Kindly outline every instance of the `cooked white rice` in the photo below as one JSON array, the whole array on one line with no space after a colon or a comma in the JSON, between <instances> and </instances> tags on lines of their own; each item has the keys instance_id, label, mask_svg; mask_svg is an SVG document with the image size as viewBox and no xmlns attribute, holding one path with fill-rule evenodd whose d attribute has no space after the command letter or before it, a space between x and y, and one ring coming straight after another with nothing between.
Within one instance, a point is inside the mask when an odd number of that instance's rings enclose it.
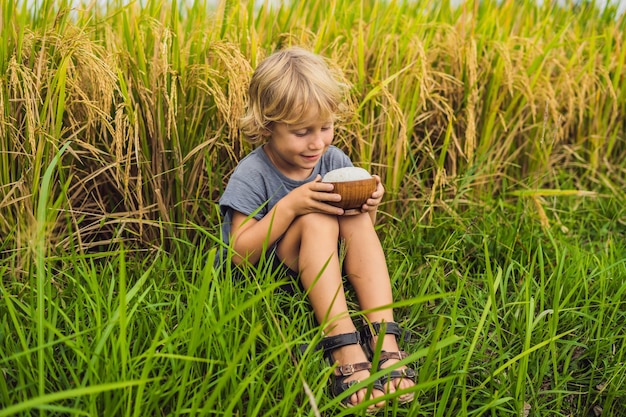
<instances>
[{"instance_id":1,"label":"cooked white rice","mask_svg":"<svg viewBox=\"0 0 626 417\"><path fill-rule=\"evenodd\" d=\"M346 168L341 168L330 171L323 176L322 182L343 182L367 179L371 178L371 174L366 170L362 168L356 167L344 167Z\"/></svg>"}]
</instances>

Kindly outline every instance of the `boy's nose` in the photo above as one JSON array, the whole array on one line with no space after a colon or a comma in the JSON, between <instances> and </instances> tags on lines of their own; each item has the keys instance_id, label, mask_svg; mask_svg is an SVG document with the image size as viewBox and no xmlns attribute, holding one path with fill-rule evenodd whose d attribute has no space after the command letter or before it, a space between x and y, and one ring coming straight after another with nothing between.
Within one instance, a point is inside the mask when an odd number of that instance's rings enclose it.
<instances>
[{"instance_id":1,"label":"boy's nose","mask_svg":"<svg viewBox=\"0 0 626 417\"><path fill-rule=\"evenodd\" d=\"M316 133L312 135L311 142L310 140L309 146L314 149L320 149L324 147L324 135L320 132L316 132Z\"/></svg>"}]
</instances>

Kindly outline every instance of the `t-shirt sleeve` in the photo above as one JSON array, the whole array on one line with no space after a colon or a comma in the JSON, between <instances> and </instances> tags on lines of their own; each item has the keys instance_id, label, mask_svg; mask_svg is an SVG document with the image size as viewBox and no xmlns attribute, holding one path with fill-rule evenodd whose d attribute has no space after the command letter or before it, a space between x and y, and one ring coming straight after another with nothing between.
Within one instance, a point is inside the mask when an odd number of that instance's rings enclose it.
<instances>
[{"instance_id":1,"label":"t-shirt sleeve","mask_svg":"<svg viewBox=\"0 0 626 417\"><path fill-rule=\"evenodd\" d=\"M350 159L343 151L338 148L333 146L329 150L326 155L326 157L323 161L320 173L323 176L328 172L335 169L347 167L351 167L354 165Z\"/></svg>"},{"instance_id":2,"label":"t-shirt sleeve","mask_svg":"<svg viewBox=\"0 0 626 417\"><path fill-rule=\"evenodd\" d=\"M245 215L249 215L254 213L254 218L259 220L266 214L267 210L266 205L268 197L265 191L265 187L260 173L252 171L248 172L241 170L236 170L231 177L223 194L220 199L219 204L223 215L229 209L233 209Z\"/></svg>"}]
</instances>

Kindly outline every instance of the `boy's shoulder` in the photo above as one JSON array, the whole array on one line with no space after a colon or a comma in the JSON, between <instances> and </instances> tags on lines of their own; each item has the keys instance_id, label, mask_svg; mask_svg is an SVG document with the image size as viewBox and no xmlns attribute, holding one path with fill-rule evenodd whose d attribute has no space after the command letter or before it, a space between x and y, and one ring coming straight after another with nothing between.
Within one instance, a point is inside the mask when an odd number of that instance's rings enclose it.
<instances>
[{"instance_id":1,"label":"boy's shoulder","mask_svg":"<svg viewBox=\"0 0 626 417\"><path fill-rule=\"evenodd\" d=\"M345 155L344 151L339 148L335 145L330 145L327 150L326 155L334 156L335 155Z\"/></svg>"},{"instance_id":2,"label":"boy's shoulder","mask_svg":"<svg viewBox=\"0 0 626 417\"><path fill-rule=\"evenodd\" d=\"M330 145L323 157L323 163L329 165L330 169L334 169L338 167L342 167L348 165L352 165L351 160L344 151L334 145Z\"/></svg>"},{"instance_id":3,"label":"boy's shoulder","mask_svg":"<svg viewBox=\"0 0 626 417\"><path fill-rule=\"evenodd\" d=\"M261 171L265 170L269 168L268 162L262 149L262 147L258 147L248 154L241 159L237 165L236 170L242 170L242 169L247 171L251 170L256 171Z\"/></svg>"}]
</instances>

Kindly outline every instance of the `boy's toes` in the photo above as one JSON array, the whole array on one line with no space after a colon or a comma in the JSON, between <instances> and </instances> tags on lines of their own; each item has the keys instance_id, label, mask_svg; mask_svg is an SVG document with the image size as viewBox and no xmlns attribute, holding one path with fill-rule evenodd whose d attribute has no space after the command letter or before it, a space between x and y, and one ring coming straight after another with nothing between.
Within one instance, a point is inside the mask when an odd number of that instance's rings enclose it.
<instances>
[{"instance_id":1,"label":"boy's toes","mask_svg":"<svg viewBox=\"0 0 626 417\"><path fill-rule=\"evenodd\" d=\"M370 391L369 397L366 397L368 389L361 390L354 394L351 398L352 404L356 405L361 403L367 400L375 398L381 397L385 394L383 392L375 388ZM376 403L369 405L368 408L369 410L373 410L384 407L386 402L383 400L381 400ZM356 395L356 401L354 400Z\"/></svg>"},{"instance_id":2,"label":"boy's toes","mask_svg":"<svg viewBox=\"0 0 626 417\"><path fill-rule=\"evenodd\" d=\"M396 379L396 383L395 387L391 388L393 392L397 390L404 390L412 387L416 384L410 379L406 378ZM406 393L399 396L398 399L402 403L412 401L414 397L414 393Z\"/></svg>"},{"instance_id":3,"label":"boy's toes","mask_svg":"<svg viewBox=\"0 0 626 417\"><path fill-rule=\"evenodd\" d=\"M390 394L400 391L404 391L414 386L415 386L415 372L411 368L403 367L403 368L390 371L390 373L382 378L385 393ZM398 395L397 399L400 403L404 403L412 401L414 397L414 393L410 392Z\"/></svg>"},{"instance_id":4,"label":"boy's toes","mask_svg":"<svg viewBox=\"0 0 626 417\"><path fill-rule=\"evenodd\" d=\"M381 408L385 406L386 405L386 401L384 400L380 400L372 406L368 407L371 409ZM375 398L380 397L381 397L385 394L382 392L377 390L373 390L373 392L376 392Z\"/></svg>"}]
</instances>

